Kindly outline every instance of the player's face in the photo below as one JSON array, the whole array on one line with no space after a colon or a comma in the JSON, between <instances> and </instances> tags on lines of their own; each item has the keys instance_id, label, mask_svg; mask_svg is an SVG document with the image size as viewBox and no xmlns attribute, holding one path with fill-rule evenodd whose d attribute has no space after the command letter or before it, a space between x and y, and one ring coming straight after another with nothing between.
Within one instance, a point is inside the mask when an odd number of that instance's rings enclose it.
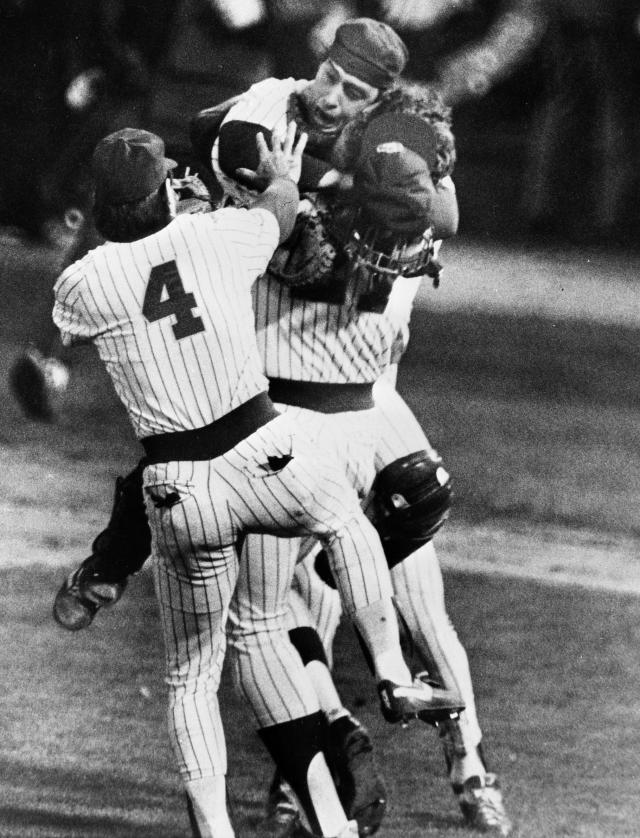
<instances>
[{"instance_id":1,"label":"player's face","mask_svg":"<svg viewBox=\"0 0 640 838\"><path fill-rule=\"evenodd\" d=\"M374 104L378 97L379 89L344 71L341 67L331 60L326 60L320 65L314 79L301 95L307 109L309 118L314 128L329 133L334 133L342 128L348 122Z\"/></svg>"}]
</instances>

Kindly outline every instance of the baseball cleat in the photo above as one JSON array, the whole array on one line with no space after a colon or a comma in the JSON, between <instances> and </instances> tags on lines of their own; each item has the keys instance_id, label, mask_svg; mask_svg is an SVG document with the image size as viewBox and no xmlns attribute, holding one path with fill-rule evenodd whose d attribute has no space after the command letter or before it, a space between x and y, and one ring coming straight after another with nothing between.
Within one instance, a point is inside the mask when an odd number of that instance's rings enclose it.
<instances>
[{"instance_id":1,"label":"baseball cleat","mask_svg":"<svg viewBox=\"0 0 640 838\"><path fill-rule=\"evenodd\" d=\"M455 693L430 684L417 675L411 685L400 685L388 680L381 681L378 685L382 714L386 721L393 723L400 722L405 724L412 719L419 718L424 721L432 723L456 717L465 707L464 701Z\"/></svg>"},{"instance_id":2,"label":"baseball cleat","mask_svg":"<svg viewBox=\"0 0 640 838\"><path fill-rule=\"evenodd\" d=\"M506 813L502 795L497 778L493 773L487 773L484 780L478 776L473 776L466 780L463 785L453 785L453 790L468 826L480 832L505 838L511 834L512 824Z\"/></svg>"},{"instance_id":3,"label":"baseball cleat","mask_svg":"<svg viewBox=\"0 0 640 838\"><path fill-rule=\"evenodd\" d=\"M57 623L69 631L78 631L89 626L100 608L111 605L118 601L126 588L126 582L115 582L107 581L92 570L92 561L95 557L91 556L69 575L58 591L54 600L53 615Z\"/></svg>"},{"instance_id":4,"label":"baseball cleat","mask_svg":"<svg viewBox=\"0 0 640 838\"><path fill-rule=\"evenodd\" d=\"M13 364L9 374L9 385L14 396L26 416L37 421L49 422L53 420L58 402L68 386L69 372L65 364L53 357L47 357L34 347L29 347Z\"/></svg>"},{"instance_id":5,"label":"baseball cleat","mask_svg":"<svg viewBox=\"0 0 640 838\"><path fill-rule=\"evenodd\" d=\"M277 770L270 786L267 804L267 813L265 818L259 826L259 834L265 838L300 838L306 831L301 827L297 800L290 786L281 776Z\"/></svg>"},{"instance_id":6,"label":"baseball cleat","mask_svg":"<svg viewBox=\"0 0 640 838\"><path fill-rule=\"evenodd\" d=\"M329 766L333 774L339 796L347 817L356 820L360 838L376 834L385 815L387 797L385 784L381 776L374 756L372 743L368 732L355 717L350 715L341 717L329 725L327 755Z\"/></svg>"}]
</instances>

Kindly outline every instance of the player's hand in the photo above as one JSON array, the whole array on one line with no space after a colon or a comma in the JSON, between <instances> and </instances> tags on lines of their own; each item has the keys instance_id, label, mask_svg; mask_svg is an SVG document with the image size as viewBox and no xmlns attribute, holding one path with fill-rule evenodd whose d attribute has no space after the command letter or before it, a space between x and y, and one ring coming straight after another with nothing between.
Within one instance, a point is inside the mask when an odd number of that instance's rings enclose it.
<instances>
[{"instance_id":1,"label":"player's hand","mask_svg":"<svg viewBox=\"0 0 640 838\"><path fill-rule=\"evenodd\" d=\"M285 136L272 135L271 149L261 132L257 134L256 141L259 158L259 162L255 171L245 168L240 168L235 172L241 180L258 191L262 191L274 181L281 177L288 177L297 184L300 178L302 163L302 156L307 143L308 137L306 133L302 133L297 143L295 142L296 128L296 123L292 121L288 126Z\"/></svg>"}]
</instances>

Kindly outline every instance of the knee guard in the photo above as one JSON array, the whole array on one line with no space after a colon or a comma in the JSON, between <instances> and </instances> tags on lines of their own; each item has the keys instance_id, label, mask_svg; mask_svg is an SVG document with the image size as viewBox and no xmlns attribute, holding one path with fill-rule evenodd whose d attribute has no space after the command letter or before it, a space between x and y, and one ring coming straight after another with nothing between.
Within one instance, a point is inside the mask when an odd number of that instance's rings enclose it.
<instances>
[{"instance_id":1,"label":"knee guard","mask_svg":"<svg viewBox=\"0 0 640 838\"><path fill-rule=\"evenodd\" d=\"M408 455L391 463L379 472L374 483L374 523L382 541L389 567L393 567L425 543L429 542L449 516L453 496L450 476L443 466L440 458L433 458L426 449Z\"/></svg>"}]
</instances>

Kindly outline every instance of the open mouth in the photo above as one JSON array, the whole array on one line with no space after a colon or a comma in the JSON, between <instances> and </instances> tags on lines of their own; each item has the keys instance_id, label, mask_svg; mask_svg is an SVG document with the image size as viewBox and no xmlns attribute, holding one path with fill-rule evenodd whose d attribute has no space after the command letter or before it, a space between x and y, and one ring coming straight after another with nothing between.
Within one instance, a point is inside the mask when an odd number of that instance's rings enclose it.
<instances>
[{"instance_id":1,"label":"open mouth","mask_svg":"<svg viewBox=\"0 0 640 838\"><path fill-rule=\"evenodd\" d=\"M315 127L322 131L335 131L339 126L338 121L333 117L327 114L319 107L314 107L312 111L312 118Z\"/></svg>"}]
</instances>

